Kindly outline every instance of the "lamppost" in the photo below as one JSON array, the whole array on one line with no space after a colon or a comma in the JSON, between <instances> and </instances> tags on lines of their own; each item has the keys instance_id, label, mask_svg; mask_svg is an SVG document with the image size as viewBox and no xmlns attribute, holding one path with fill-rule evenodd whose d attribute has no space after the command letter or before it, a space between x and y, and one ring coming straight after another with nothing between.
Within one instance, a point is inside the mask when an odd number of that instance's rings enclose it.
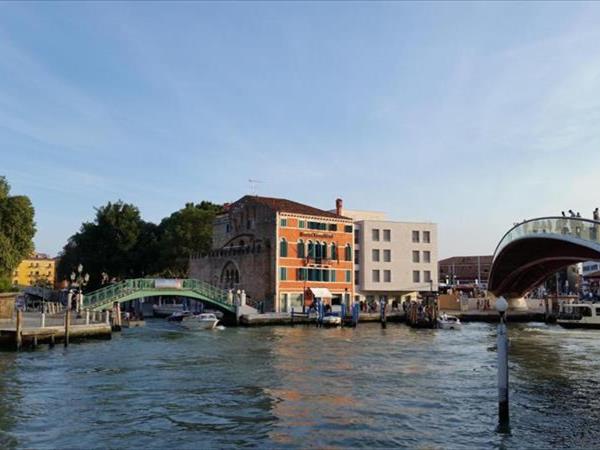
<instances>
[{"instance_id":1,"label":"lamppost","mask_svg":"<svg viewBox=\"0 0 600 450\"><path fill-rule=\"evenodd\" d=\"M83 274L83 265L79 264L77 268L77 274L74 270L70 275L71 283L68 298L68 306L69 311L72 307L72 289L76 286L78 292L76 307L78 313L81 309L82 303L82 288L88 284L89 280L89 274L87 273Z\"/></svg>"},{"instance_id":2,"label":"lamppost","mask_svg":"<svg viewBox=\"0 0 600 450\"><path fill-rule=\"evenodd\" d=\"M504 433L509 431L509 405L508 382L508 342L505 315L508 308L508 303L504 297L499 297L496 301L496 308L500 317L497 334L497 347L498 369L499 417L498 431Z\"/></svg>"}]
</instances>

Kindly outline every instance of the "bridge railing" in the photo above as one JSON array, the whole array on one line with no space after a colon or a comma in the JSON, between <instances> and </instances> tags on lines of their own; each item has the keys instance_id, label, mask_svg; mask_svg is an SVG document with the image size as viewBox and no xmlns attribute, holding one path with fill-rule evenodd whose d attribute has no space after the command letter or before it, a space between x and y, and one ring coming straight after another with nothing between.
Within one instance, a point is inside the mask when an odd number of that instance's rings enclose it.
<instances>
[{"instance_id":1,"label":"bridge railing","mask_svg":"<svg viewBox=\"0 0 600 450\"><path fill-rule=\"evenodd\" d=\"M118 299L140 290L155 290L158 292L162 289L191 290L213 301L230 307L234 306L228 297L227 292L206 282L194 279L189 279L173 280L180 282L171 287L156 287L156 279L139 278L126 280L113 284L92 292L84 296L84 307L91 307L112 301L118 301Z\"/></svg>"},{"instance_id":2,"label":"bridge railing","mask_svg":"<svg viewBox=\"0 0 600 450\"><path fill-rule=\"evenodd\" d=\"M505 234L499 243L494 253L494 259L501 251L507 245L517 239L539 235L548 236L548 235L565 236L570 236L579 239L600 244L600 222L588 219L573 217L561 217L547 217L534 219L522 222L516 225Z\"/></svg>"}]
</instances>

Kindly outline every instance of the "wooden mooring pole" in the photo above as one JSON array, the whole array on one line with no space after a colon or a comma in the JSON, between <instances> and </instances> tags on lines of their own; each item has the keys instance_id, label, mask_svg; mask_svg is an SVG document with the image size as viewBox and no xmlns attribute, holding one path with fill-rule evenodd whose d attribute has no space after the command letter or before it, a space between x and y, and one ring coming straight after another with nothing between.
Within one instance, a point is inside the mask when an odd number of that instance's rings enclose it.
<instances>
[{"instance_id":1,"label":"wooden mooring pole","mask_svg":"<svg viewBox=\"0 0 600 450\"><path fill-rule=\"evenodd\" d=\"M64 325L65 325L64 347L68 347L69 343L70 322L71 314L71 310L72 309L68 308L65 311L65 321Z\"/></svg>"},{"instance_id":2,"label":"wooden mooring pole","mask_svg":"<svg viewBox=\"0 0 600 450\"><path fill-rule=\"evenodd\" d=\"M16 333L15 338L16 350L21 350L22 344L22 339L23 317L23 311L19 310L17 310L16 321Z\"/></svg>"}]
</instances>

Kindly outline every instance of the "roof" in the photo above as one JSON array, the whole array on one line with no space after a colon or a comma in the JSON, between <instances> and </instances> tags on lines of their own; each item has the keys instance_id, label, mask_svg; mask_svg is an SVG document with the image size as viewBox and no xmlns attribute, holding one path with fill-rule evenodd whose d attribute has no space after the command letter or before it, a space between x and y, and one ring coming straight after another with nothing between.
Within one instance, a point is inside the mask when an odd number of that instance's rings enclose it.
<instances>
[{"instance_id":1,"label":"roof","mask_svg":"<svg viewBox=\"0 0 600 450\"><path fill-rule=\"evenodd\" d=\"M331 218L352 220L351 218L339 215L335 213L316 208L311 206L285 199L247 195L240 199L234 203L245 202L251 202L263 205L275 211L306 215L319 216Z\"/></svg>"}]
</instances>

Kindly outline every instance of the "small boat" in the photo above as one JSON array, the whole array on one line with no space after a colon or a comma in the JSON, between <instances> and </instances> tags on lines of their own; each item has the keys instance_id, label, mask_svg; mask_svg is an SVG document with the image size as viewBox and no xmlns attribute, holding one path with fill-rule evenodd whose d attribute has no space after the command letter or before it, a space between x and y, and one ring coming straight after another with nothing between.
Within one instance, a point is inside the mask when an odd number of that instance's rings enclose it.
<instances>
[{"instance_id":1,"label":"small boat","mask_svg":"<svg viewBox=\"0 0 600 450\"><path fill-rule=\"evenodd\" d=\"M438 328L443 329L461 329L462 325L459 318L455 316L443 314L437 318L437 322Z\"/></svg>"},{"instance_id":2,"label":"small boat","mask_svg":"<svg viewBox=\"0 0 600 450\"><path fill-rule=\"evenodd\" d=\"M342 322L342 319L338 314L334 313L328 313L323 316L322 321L323 326L327 326L332 327L340 326Z\"/></svg>"},{"instance_id":3,"label":"small boat","mask_svg":"<svg viewBox=\"0 0 600 450\"><path fill-rule=\"evenodd\" d=\"M220 320L212 313L202 313L195 315L190 315L182 319L181 324L184 327L192 330L209 329L214 329Z\"/></svg>"},{"instance_id":4,"label":"small boat","mask_svg":"<svg viewBox=\"0 0 600 450\"><path fill-rule=\"evenodd\" d=\"M176 311L167 318L168 321L180 322L184 319L183 318L187 317L191 315L191 312L186 310L187 311Z\"/></svg>"},{"instance_id":5,"label":"small boat","mask_svg":"<svg viewBox=\"0 0 600 450\"><path fill-rule=\"evenodd\" d=\"M578 304L566 304L562 306L556 321L559 325L565 328L591 328L600 329L600 305L580 303Z\"/></svg>"}]
</instances>

